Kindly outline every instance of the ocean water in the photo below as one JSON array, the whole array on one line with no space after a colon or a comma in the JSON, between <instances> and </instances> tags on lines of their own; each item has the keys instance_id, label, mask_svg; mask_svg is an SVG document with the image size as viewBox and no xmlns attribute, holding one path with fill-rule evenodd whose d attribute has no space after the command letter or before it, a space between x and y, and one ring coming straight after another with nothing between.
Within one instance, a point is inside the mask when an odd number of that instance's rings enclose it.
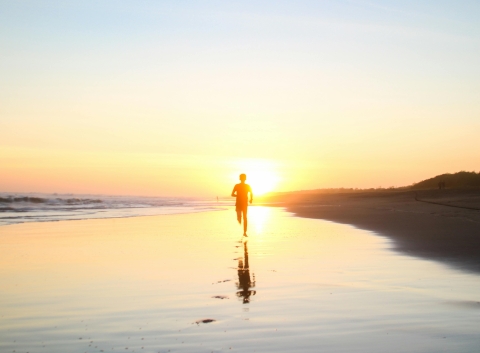
<instances>
[{"instance_id":1,"label":"ocean water","mask_svg":"<svg viewBox=\"0 0 480 353\"><path fill-rule=\"evenodd\" d=\"M319 220L297 218L279 208L253 207L249 209L249 236L244 238L231 206L225 211L124 218L97 219L63 222L24 223L0 227L0 352L58 353L63 352L361 352L369 353L400 352L477 352L480 345L480 276L453 269L435 262L408 257L392 251L392 244L387 238L346 225Z\"/></svg>"},{"instance_id":2,"label":"ocean water","mask_svg":"<svg viewBox=\"0 0 480 353\"><path fill-rule=\"evenodd\" d=\"M32 193L26 194L0 193L0 226L4 225L28 222L36 222L101 218L118 218L166 214L189 213L219 210L226 209L222 206L233 204L232 202L223 200L218 202L213 199L185 198L145 197L121 196L58 194L46 194Z\"/></svg>"}]
</instances>

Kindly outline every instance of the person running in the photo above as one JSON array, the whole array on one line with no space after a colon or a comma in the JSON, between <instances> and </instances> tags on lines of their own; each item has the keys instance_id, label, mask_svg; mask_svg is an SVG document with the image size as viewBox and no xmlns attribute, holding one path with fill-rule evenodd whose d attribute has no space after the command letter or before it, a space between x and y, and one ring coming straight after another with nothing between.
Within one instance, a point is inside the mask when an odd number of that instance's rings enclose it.
<instances>
[{"instance_id":1,"label":"person running","mask_svg":"<svg viewBox=\"0 0 480 353\"><path fill-rule=\"evenodd\" d=\"M236 205L237 221L241 224L243 214L243 223L244 233L243 235L247 237L247 227L248 223L247 216L248 201L252 204L253 197L253 193L251 187L245 183L246 179L246 174L240 174L239 178L241 182L235 185L232 192L231 196L236 198L236 202L235 207ZM248 195L250 192L250 200Z\"/></svg>"}]
</instances>

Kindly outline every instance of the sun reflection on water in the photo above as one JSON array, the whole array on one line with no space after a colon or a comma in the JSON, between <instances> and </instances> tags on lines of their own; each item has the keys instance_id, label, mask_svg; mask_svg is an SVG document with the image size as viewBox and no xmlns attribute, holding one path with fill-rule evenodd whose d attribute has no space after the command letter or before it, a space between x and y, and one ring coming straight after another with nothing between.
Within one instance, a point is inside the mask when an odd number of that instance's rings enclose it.
<instances>
[{"instance_id":1,"label":"sun reflection on water","mask_svg":"<svg viewBox=\"0 0 480 353\"><path fill-rule=\"evenodd\" d=\"M271 217L272 208L257 206L255 207L251 207L248 209L248 213L249 225L254 228L256 233L261 236L263 232Z\"/></svg>"},{"instance_id":2,"label":"sun reflection on water","mask_svg":"<svg viewBox=\"0 0 480 353\"><path fill-rule=\"evenodd\" d=\"M237 351L251 351L254 346L260 351L298 352L298 340L292 340L291 333L302 332L302 339L310 345L301 351L318 351L317 347L338 347L338 351L359 351L382 353L405 342L432 352L449 351L474 351L478 344L479 317L472 312L477 306L480 283L477 276L458 272L433 262L397 255L383 238L350 226L312 219L297 218L279 208L252 206L249 210L251 234L242 238L242 227L237 224L233 206L229 211L132 218L21 224L1 228L0 264L1 302L0 336L14 339L0 341L0 352L31 352L48 343L44 350L50 353L63 353L67 344L70 351L87 352L98 344L98 351L168 351L185 352L214 351L226 340Z\"/></svg>"}]
</instances>

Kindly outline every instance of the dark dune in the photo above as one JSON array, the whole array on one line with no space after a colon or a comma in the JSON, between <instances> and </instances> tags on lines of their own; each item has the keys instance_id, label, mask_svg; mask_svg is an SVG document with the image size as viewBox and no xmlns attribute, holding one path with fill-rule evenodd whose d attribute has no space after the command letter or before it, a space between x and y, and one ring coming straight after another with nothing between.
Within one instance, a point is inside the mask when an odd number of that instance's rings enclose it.
<instances>
[{"instance_id":1,"label":"dark dune","mask_svg":"<svg viewBox=\"0 0 480 353\"><path fill-rule=\"evenodd\" d=\"M454 189L465 188L480 188L480 173L463 171L452 174L448 173L436 176L432 178L427 179L412 185L412 188L421 190L428 189L436 189L439 185L439 183L443 183L446 188Z\"/></svg>"}]
</instances>

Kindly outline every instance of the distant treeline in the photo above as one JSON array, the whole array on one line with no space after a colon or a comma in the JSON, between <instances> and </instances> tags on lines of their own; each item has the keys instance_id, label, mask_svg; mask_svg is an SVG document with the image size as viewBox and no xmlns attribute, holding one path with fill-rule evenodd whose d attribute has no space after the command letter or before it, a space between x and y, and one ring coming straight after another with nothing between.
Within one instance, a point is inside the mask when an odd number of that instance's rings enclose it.
<instances>
[{"instance_id":1,"label":"distant treeline","mask_svg":"<svg viewBox=\"0 0 480 353\"><path fill-rule=\"evenodd\" d=\"M451 174L444 174L433 177L414 184L410 187L413 189L430 189L439 188L442 182L443 184L443 188L469 188L480 187L480 173L462 171L457 173Z\"/></svg>"}]
</instances>

